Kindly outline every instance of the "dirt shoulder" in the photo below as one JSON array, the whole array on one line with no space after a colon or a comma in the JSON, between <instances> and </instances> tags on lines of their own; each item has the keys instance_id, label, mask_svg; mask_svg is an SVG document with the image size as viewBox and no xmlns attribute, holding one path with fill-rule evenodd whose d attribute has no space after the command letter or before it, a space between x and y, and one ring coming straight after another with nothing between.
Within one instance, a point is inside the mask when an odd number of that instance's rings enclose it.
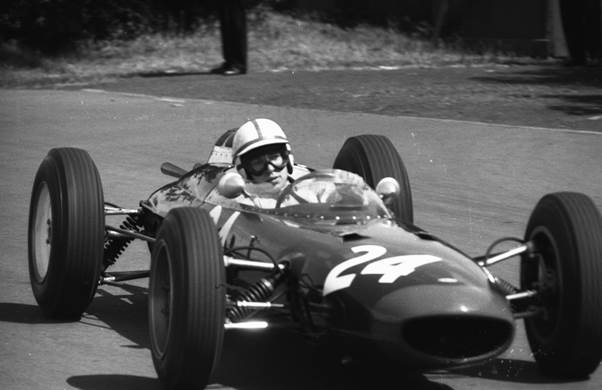
<instances>
[{"instance_id":1,"label":"dirt shoulder","mask_svg":"<svg viewBox=\"0 0 602 390\"><path fill-rule=\"evenodd\" d=\"M272 72L250 73L244 76L226 77L201 73L189 74L151 74L119 79L118 81L84 86L109 90L185 98L195 98L248 103L370 113L486 122L503 124L596 131L602 132L602 67L533 66L506 66L492 65L480 67L408 68L392 70L334 70L315 72Z\"/></svg>"}]
</instances>

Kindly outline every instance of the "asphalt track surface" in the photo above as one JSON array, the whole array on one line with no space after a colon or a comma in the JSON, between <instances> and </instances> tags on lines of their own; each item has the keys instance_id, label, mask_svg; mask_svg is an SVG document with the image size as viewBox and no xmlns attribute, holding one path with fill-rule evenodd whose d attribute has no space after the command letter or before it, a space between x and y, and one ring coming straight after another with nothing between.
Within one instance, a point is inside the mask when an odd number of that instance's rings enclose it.
<instances>
[{"instance_id":1,"label":"asphalt track surface","mask_svg":"<svg viewBox=\"0 0 602 390\"><path fill-rule=\"evenodd\" d=\"M207 158L212 143L225 129L234 127L251 117L270 117L283 125L291 140L297 160L315 167L330 166L345 137L365 133L387 134L400 152L409 172L415 200L415 223L474 255L482 254L492 241L503 236L521 236L533 206L546 193L563 190L585 192L602 208L602 134L596 132L397 116L224 102L186 98L173 99L95 90L0 90L0 166L2 173L0 211L2 217L0 249L0 389L160 389L148 350L146 315L146 279L117 286L103 286L79 323L50 323L41 316L30 290L27 271L26 230L30 192L37 166L51 147L74 146L89 150L101 173L106 200L131 208L156 188L170 180L159 172L160 164L167 160L187 168ZM210 389L341 389L358 388L465 389L598 389L602 387L602 369L598 369L588 381L558 382L538 374L519 321L516 340L507 352L490 364L460 371L422 374L400 372L396 369L359 367L348 370L323 362L318 350L294 336L277 332L227 335L224 357L211 383ZM148 256L143 245L133 245L114 270L148 268ZM517 263L509 261L493 268L500 276L516 281Z\"/></svg>"},{"instance_id":2,"label":"asphalt track surface","mask_svg":"<svg viewBox=\"0 0 602 390\"><path fill-rule=\"evenodd\" d=\"M351 71L329 70L317 72L303 71L253 72L241 77L224 77L203 73L141 73L136 76L110 81L90 87L119 91L185 98L206 99L305 108L313 108L349 112L361 112L383 115L449 119L511 125L602 131L602 67L570 67L550 64L521 66L494 65L429 68L409 67L387 70L364 68Z\"/></svg>"}]
</instances>

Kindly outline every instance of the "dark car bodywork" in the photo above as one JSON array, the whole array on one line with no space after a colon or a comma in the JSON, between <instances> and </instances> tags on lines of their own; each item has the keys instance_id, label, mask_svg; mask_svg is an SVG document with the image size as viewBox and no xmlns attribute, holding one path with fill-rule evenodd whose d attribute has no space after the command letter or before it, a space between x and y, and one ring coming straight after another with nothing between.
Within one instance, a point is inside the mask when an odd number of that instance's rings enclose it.
<instances>
[{"instance_id":1,"label":"dark car bodywork","mask_svg":"<svg viewBox=\"0 0 602 390\"><path fill-rule=\"evenodd\" d=\"M305 322L304 326L316 332L325 331L342 338L355 347L380 350L408 367L436 368L475 363L500 355L510 344L514 334L514 319L509 303L491 275L465 254L414 225L404 225L395 221L380 200L338 207L336 203L306 203L270 209L264 209L220 196L217 188L219 180L230 167L218 165L202 165L175 182L156 191L142 204L158 216L164 215L173 207L192 206L205 208L214 219L226 253L237 247L252 247L263 253L269 253L272 259L258 254L254 259L260 261L286 263L295 288L288 292L301 297L303 307L290 306L297 312L292 314ZM364 182L348 184L372 196L377 196ZM321 171L325 177L336 177L337 171Z\"/></svg>"},{"instance_id":2,"label":"dark car bodywork","mask_svg":"<svg viewBox=\"0 0 602 390\"><path fill-rule=\"evenodd\" d=\"M582 380L597 369L602 358L602 268L602 216L593 201L585 194L570 192L550 193L541 198L530 215L523 238L503 237L493 242L482 256L472 257L413 224L412 193L403 162L389 139L378 135L361 135L347 139L330 169L317 170L291 163L289 185L272 198L260 198L233 167L227 144L231 131L221 137L207 163L195 166L190 172L165 162L160 170L177 178L141 201L138 208L126 209L105 201L99 173L87 151L75 148L52 148L37 171L31 198L28 238L28 263L33 294L46 317L57 319L79 319L92 300L99 285L149 277L148 312L151 354L157 374L168 389L206 387L221 353L225 332L284 327L296 330L316 341L332 342L343 353L370 360L382 355L405 368L424 370L477 365L502 354L512 343L517 319L524 319L527 339L539 368L549 376ZM133 240L147 241L151 254L150 270L112 271L112 267ZM518 257L520 262L520 287L491 274L489 266ZM493 251L502 243L513 242L513 248L499 252ZM120 225L106 220L120 218Z\"/></svg>"}]
</instances>

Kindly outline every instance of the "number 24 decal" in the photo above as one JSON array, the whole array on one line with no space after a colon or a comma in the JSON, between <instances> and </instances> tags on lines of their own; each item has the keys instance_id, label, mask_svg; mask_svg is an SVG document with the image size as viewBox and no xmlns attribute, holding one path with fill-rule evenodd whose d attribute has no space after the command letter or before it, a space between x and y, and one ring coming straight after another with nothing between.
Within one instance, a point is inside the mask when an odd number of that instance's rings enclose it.
<instances>
[{"instance_id":1,"label":"number 24 decal","mask_svg":"<svg viewBox=\"0 0 602 390\"><path fill-rule=\"evenodd\" d=\"M382 283L394 283L399 277L408 275L415 271L416 268L428 264L441 261L441 258L430 255L405 255L384 258L366 265L359 274L365 275L369 274L382 275L377 282ZM386 248L376 245L363 245L350 248L355 253L364 253L356 257L351 258L335 266L326 277L324 285L323 294L325 296L335 291L349 287L357 275L353 273L345 275L340 275L345 271L357 265L369 262L383 256L386 252Z\"/></svg>"}]
</instances>

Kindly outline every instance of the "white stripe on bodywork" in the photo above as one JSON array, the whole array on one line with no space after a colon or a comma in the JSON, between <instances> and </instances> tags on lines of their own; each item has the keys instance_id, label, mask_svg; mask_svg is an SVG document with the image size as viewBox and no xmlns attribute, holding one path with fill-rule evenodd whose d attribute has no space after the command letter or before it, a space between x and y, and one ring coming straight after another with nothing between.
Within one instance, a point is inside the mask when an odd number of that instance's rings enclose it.
<instances>
[{"instance_id":1,"label":"white stripe on bodywork","mask_svg":"<svg viewBox=\"0 0 602 390\"><path fill-rule=\"evenodd\" d=\"M218 235L223 246L225 243L225 241L235 221L240 214L240 212L236 211L231 214L222 226L218 226L219 220L222 215L223 208L219 204L209 211L209 214L218 228Z\"/></svg>"},{"instance_id":2,"label":"white stripe on bodywork","mask_svg":"<svg viewBox=\"0 0 602 390\"><path fill-rule=\"evenodd\" d=\"M240 211L235 211L227 220L224 224L219 230L218 234L221 241L222 245L224 245L227 237L235 221L238 217L240 215Z\"/></svg>"},{"instance_id":3,"label":"white stripe on bodywork","mask_svg":"<svg viewBox=\"0 0 602 390\"><path fill-rule=\"evenodd\" d=\"M222 212L222 206L218 205L209 211L209 214L212 218L216 226L218 225L218 222Z\"/></svg>"}]
</instances>

